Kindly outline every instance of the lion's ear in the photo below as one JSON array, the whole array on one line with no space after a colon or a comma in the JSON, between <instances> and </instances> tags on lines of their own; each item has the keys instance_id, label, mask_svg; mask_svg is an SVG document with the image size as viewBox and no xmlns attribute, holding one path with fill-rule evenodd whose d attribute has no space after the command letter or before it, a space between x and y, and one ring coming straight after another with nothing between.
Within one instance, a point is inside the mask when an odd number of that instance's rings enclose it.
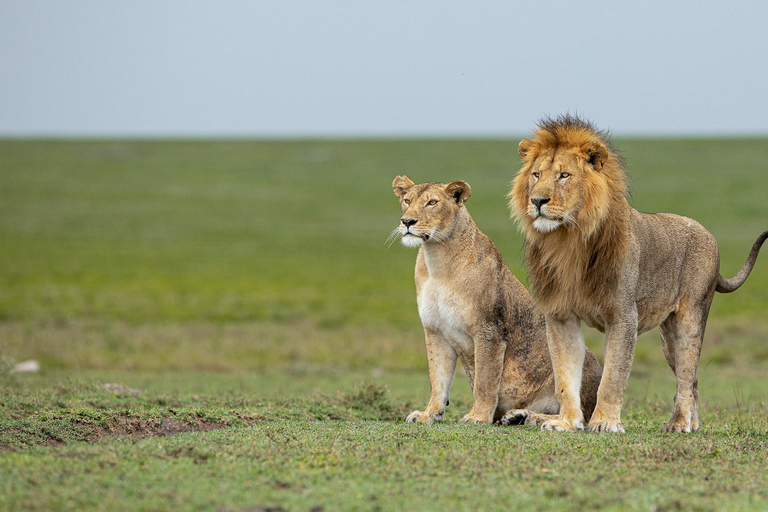
<instances>
[{"instance_id":1,"label":"lion's ear","mask_svg":"<svg viewBox=\"0 0 768 512\"><path fill-rule=\"evenodd\" d=\"M529 157L534 146L534 141L529 139L523 139L519 144L518 148L518 152L520 156L523 161L528 161Z\"/></svg>"},{"instance_id":2,"label":"lion's ear","mask_svg":"<svg viewBox=\"0 0 768 512\"><path fill-rule=\"evenodd\" d=\"M471 189L468 183L464 181L458 180L452 182L448 184L445 188L446 193L454 199L457 203L461 204L465 203L467 199L471 196Z\"/></svg>"},{"instance_id":3,"label":"lion's ear","mask_svg":"<svg viewBox=\"0 0 768 512\"><path fill-rule=\"evenodd\" d=\"M410 188L414 186L414 182L406 176L397 176L394 180L392 184L394 192L397 196L401 198L407 193Z\"/></svg>"},{"instance_id":4,"label":"lion's ear","mask_svg":"<svg viewBox=\"0 0 768 512\"><path fill-rule=\"evenodd\" d=\"M601 143L597 142L593 142L581 147L581 149L585 156L589 164L593 166L595 170L600 170L607 160L608 156L608 149Z\"/></svg>"}]
</instances>

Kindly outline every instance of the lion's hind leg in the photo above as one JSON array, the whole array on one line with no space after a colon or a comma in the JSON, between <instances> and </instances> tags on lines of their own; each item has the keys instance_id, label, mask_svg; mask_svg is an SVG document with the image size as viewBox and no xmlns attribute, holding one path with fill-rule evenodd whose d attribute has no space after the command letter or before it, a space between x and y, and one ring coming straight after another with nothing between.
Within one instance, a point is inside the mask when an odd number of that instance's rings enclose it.
<instances>
[{"instance_id":1,"label":"lion's hind leg","mask_svg":"<svg viewBox=\"0 0 768 512\"><path fill-rule=\"evenodd\" d=\"M697 431L699 427L698 408L698 390L697 369L709 306L701 305L682 314L672 314L661 324L660 329L665 356L670 367L675 373L677 382L674 400L674 410L669 422L664 425L663 432L678 432L685 433Z\"/></svg>"},{"instance_id":2,"label":"lion's hind leg","mask_svg":"<svg viewBox=\"0 0 768 512\"><path fill-rule=\"evenodd\" d=\"M525 409L509 409L498 421L503 425L534 425L541 428L546 422L550 422L559 418L559 411L560 407L554 395L554 377L550 375L548 379L540 388L540 389L521 405L525 405Z\"/></svg>"},{"instance_id":3,"label":"lion's hind leg","mask_svg":"<svg viewBox=\"0 0 768 512\"><path fill-rule=\"evenodd\" d=\"M499 423L506 426L521 425L532 425L540 427L547 421L550 420L557 419L558 415L539 413L526 409L513 409L506 412L499 421Z\"/></svg>"}]
</instances>

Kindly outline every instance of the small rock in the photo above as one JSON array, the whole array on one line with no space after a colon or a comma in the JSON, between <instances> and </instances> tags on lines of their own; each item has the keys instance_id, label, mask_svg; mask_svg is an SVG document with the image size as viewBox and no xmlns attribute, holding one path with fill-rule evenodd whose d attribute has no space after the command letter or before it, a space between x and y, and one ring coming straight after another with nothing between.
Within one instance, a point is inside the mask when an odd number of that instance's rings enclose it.
<instances>
[{"instance_id":1,"label":"small rock","mask_svg":"<svg viewBox=\"0 0 768 512\"><path fill-rule=\"evenodd\" d=\"M12 370L12 373L34 373L40 371L40 365L38 361L34 360L28 360L15 364Z\"/></svg>"},{"instance_id":2,"label":"small rock","mask_svg":"<svg viewBox=\"0 0 768 512\"><path fill-rule=\"evenodd\" d=\"M119 383L106 383L101 386L102 390L113 392L117 394L127 394L138 395L142 393L142 391L138 389L131 388Z\"/></svg>"}]
</instances>

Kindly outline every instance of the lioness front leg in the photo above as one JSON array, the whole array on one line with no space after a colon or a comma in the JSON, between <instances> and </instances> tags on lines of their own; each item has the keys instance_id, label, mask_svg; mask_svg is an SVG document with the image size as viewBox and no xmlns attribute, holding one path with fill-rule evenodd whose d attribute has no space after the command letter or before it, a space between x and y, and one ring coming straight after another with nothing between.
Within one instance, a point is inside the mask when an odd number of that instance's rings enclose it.
<instances>
[{"instance_id":1,"label":"lioness front leg","mask_svg":"<svg viewBox=\"0 0 768 512\"><path fill-rule=\"evenodd\" d=\"M559 414L551 419L543 418L541 422L536 422L543 430L572 431L584 429L584 418L581 409L580 393L583 365L586 352L586 346L580 326L580 319L573 314L564 320L546 316L546 330L548 347L553 366L555 390L555 397L560 406Z\"/></svg>"},{"instance_id":2,"label":"lioness front leg","mask_svg":"<svg viewBox=\"0 0 768 512\"><path fill-rule=\"evenodd\" d=\"M606 326L605 335L604 368L597 395L597 404L588 426L592 432L624 432L620 417L624 394L631 368L637 337L637 314L634 310L627 318L620 322Z\"/></svg>"},{"instance_id":3,"label":"lioness front leg","mask_svg":"<svg viewBox=\"0 0 768 512\"><path fill-rule=\"evenodd\" d=\"M454 348L435 331L425 328L425 340L428 360L431 394L427 407L424 411L415 410L406 417L407 422L429 424L436 421L442 421L448 400L457 361L457 354Z\"/></svg>"},{"instance_id":4,"label":"lioness front leg","mask_svg":"<svg viewBox=\"0 0 768 512\"><path fill-rule=\"evenodd\" d=\"M492 423L497 405L501 383L506 345L500 337L490 336L483 338L478 336L475 340L475 365L473 393L474 401L472 409L460 421L464 423Z\"/></svg>"}]
</instances>

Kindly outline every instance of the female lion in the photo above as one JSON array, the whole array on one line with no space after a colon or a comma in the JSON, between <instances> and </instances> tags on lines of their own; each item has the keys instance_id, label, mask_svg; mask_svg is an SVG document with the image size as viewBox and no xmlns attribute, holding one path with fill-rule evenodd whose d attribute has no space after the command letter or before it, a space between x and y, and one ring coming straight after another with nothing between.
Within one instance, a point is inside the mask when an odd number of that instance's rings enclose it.
<instances>
[{"instance_id":1,"label":"female lion","mask_svg":"<svg viewBox=\"0 0 768 512\"><path fill-rule=\"evenodd\" d=\"M402 213L398 230L404 246L420 247L415 270L415 279L419 312L424 327L431 389L431 396L425 411L412 411L405 421L427 423L442 420L448 400L457 360L461 360L473 389L474 405L461 422L488 423L498 420L505 424L539 424L558 412L551 361L547 350L544 316L534 309L533 299L504 263L495 245L477 227L464 204L471 194L470 186L465 182L415 184L406 176L398 176L393 183L394 192L401 199ZM594 355L588 350L583 365L583 380L581 388L581 408L585 417L590 417L596 402L596 393L602 370Z\"/></svg>"}]
</instances>

